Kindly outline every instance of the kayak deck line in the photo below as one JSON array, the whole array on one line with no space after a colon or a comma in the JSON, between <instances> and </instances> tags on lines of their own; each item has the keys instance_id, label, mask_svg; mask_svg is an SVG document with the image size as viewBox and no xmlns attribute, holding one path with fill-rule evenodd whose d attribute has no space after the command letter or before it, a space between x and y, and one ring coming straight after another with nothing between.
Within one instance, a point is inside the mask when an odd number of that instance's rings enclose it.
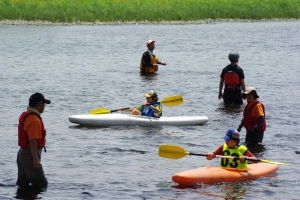
<instances>
[{"instance_id":1,"label":"kayak deck line","mask_svg":"<svg viewBox=\"0 0 300 200\"><path fill-rule=\"evenodd\" d=\"M277 164L261 163L254 163L248 165L248 170L224 169L219 167L207 166L189 170L177 173L172 176L172 180L180 185L186 185L191 186L199 183L208 184L215 184L225 182L241 181L246 180L250 180L257 179L262 177L266 177L275 173L279 168Z\"/></svg>"},{"instance_id":2,"label":"kayak deck line","mask_svg":"<svg viewBox=\"0 0 300 200\"><path fill-rule=\"evenodd\" d=\"M97 115L87 114L77 115L73 115L69 117L69 122L85 126L92 126L96 127L103 126L145 126L168 125L178 126L195 125L202 125L208 121L208 117L204 116L177 116L167 117L155 118L151 117L123 114L115 113L117 114L101 114Z\"/></svg>"}]
</instances>

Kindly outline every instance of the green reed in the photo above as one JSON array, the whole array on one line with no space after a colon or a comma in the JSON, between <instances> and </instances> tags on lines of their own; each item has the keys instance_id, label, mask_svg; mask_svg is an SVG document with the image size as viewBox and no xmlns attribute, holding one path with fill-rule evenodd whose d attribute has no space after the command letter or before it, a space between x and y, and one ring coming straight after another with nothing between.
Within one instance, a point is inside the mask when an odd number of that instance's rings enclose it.
<instances>
[{"instance_id":1,"label":"green reed","mask_svg":"<svg viewBox=\"0 0 300 200\"><path fill-rule=\"evenodd\" d=\"M17 19L34 21L39 20L54 22L94 22L137 21L153 21L157 22L164 21L173 21L182 20L184 21L210 19L250 19L257 20L264 19L287 18L300 18L300 0L147 0L149 1L141 0L0 0L0 20L17 20Z\"/></svg>"}]
</instances>

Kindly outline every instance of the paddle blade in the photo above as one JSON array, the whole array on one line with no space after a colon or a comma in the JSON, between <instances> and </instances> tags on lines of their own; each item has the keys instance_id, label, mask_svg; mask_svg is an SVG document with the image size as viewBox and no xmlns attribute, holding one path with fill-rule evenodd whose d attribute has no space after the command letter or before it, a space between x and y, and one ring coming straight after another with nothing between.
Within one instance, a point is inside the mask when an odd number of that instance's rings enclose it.
<instances>
[{"instance_id":1,"label":"paddle blade","mask_svg":"<svg viewBox=\"0 0 300 200\"><path fill-rule=\"evenodd\" d=\"M163 144L159 146L159 156L165 158L175 159L179 159L185 156L191 154L187 151L181 147L173 145Z\"/></svg>"},{"instance_id":2,"label":"paddle blade","mask_svg":"<svg viewBox=\"0 0 300 200\"><path fill-rule=\"evenodd\" d=\"M89 114L110 114L111 112L111 111L105 108L95 108L97 109L90 110Z\"/></svg>"},{"instance_id":3,"label":"paddle blade","mask_svg":"<svg viewBox=\"0 0 300 200\"><path fill-rule=\"evenodd\" d=\"M183 103L184 102L182 96L180 95L176 95L174 96L170 96L165 98L160 102L168 106L175 106Z\"/></svg>"},{"instance_id":4,"label":"paddle blade","mask_svg":"<svg viewBox=\"0 0 300 200\"><path fill-rule=\"evenodd\" d=\"M265 160L259 159L260 162L270 163L271 164L275 164L282 165L291 166L292 164L285 163L281 162L277 162L268 160Z\"/></svg>"}]
</instances>

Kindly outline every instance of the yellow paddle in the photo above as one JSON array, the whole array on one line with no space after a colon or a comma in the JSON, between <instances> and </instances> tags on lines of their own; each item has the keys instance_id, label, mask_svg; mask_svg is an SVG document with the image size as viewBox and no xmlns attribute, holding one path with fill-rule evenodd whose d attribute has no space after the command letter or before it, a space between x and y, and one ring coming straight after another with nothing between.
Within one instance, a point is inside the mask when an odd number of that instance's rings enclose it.
<instances>
[{"instance_id":1,"label":"yellow paddle","mask_svg":"<svg viewBox=\"0 0 300 200\"><path fill-rule=\"evenodd\" d=\"M165 98L160 102L155 102L150 104L158 103L161 103L166 105L169 106L175 106L183 103L183 99L181 95L176 95L174 96L169 96ZM97 109L90 110L89 114L111 114L109 113L120 111L118 110L109 110L105 108L95 108ZM123 108L120 110L125 110L130 109L129 107L127 108Z\"/></svg>"},{"instance_id":2,"label":"yellow paddle","mask_svg":"<svg viewBox=\"0 0 300 200\"><path fill-rule=\"evenodd\" d=\"M185 149L179 146L166 144L162 144L159 148L159 156L165 158L175 159L179 159L184 157L187 155L203 156L207 156L207 154L197 154L186 151ZM290 164L279 162L277 162L266 160L254 158L247 158L246 160L259 162L263 162L273 164L288 165L292 165ZM238 157L226 156L219 155L215 155L215 157L220 158L234 159L238 159Z\"/></svg>"},{"instance_id":3,"label":"yellow paddle","mask_svg":"<svg viewBox=\"0 0 300 200\"><path fill-rule=\"evenodd\" d=\"M97 109L90 110L89 114L111 114L109 113L120 111L118 110L109 110L105 108L95 108ZM129 107L127 108L123 108L120 110L124 110L131 109Z\"/></svg>"}]
</instances>

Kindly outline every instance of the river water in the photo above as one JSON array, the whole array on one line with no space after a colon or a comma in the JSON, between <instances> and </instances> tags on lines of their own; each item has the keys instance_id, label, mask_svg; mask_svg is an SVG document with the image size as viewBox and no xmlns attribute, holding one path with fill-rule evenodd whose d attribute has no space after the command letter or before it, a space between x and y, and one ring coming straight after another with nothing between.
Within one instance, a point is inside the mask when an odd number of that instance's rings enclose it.
<instances>
[{"instance_id":1,"label":"river water","mask_svg":"<svg viewBox=\"0 0 300 200\"><path fill-rule=\"evenodd\" d=\"M0 61L1 103L0 108L3 116L0 120L1 137L0 144L0 199L32 198L49 199L239 199L298 199L300 195L299 189L300 139L299 130L300 68L300 21L280 22L222 22L198 25L141 25L96 26L86 25L58 26L28 25L0 25ZM174 173L198 167L210 165L218 166L220 160L207 161L204 157L189 156L176 160L162 158L158 156L159 144L176 144L193 153L204 153L213 151L224 142L222 138L228 128L233 127L237 128L242 116L242 107L225 107L218 97L219 77L222 69L229 63L227 56L231 50L237 50L240 54L239 66L244 69L246 85L255 87L266 108L267 128L262 145L252 150L258 158L294 164L290 166L281 166L273 176L250 181L212 185L202 185L186 188L179 187L170 179ZM209 121L203 126L115 127L93 128L77 126L67 121L70 115L87 113L92 109L99 107L110 109L140 105L145 101L143 94L152 89L156 89L161 100L168 96L180 94L184 97L184 104L174 107L163 106L165 116L179 116L204 115L209 117ZM26 109L29 96L37 91L42 93L53 102L47 106L42 116L47 130L47 152L42 154L42 162L49 184L47 191L19 191L15 184L17 177L16 155L18 150L17 139L17 128L19 115ZM157 40L155 51L161 61L167 62L168 66L160 66L157 74L152 76L142 76L139 72L139 63L141 55L146 48L145 43L149 39ZM242 141L245 136L245 128L241 132Z\"/></svg>"}]
</instances>

